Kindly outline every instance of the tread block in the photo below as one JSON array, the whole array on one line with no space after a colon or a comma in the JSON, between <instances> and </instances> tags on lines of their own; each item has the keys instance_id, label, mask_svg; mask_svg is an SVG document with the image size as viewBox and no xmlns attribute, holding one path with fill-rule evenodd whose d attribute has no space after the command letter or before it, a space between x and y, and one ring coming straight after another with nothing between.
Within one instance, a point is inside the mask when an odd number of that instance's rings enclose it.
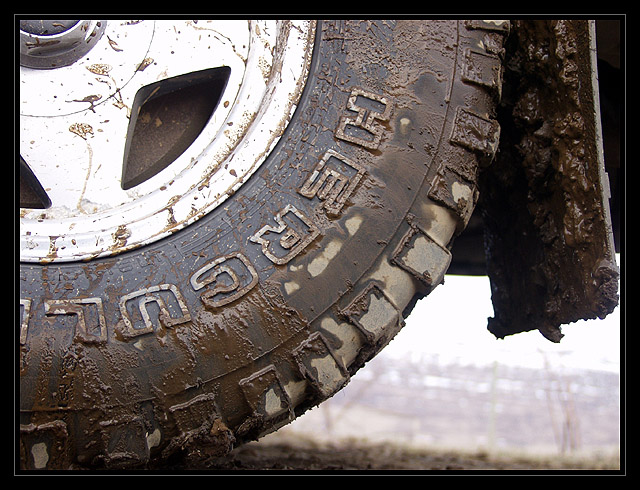
<instances>
[{"instance_id":1,"label":"tread block","mask_svg":"<svg viewBox=\"0 0 640 490\"><path fill-rule=\"evenodd\" d=\"M297 347L293 350L293 355L301 375L310 383L314 390L324 397L328 397L337 391L349 381L349 375L339 358L334 355L325 338L320 332L316 332L311 335Z\"/></svg>"},{"instance_id":2,"label":"tread block","mask_svg":"<svg viewBox=\"0 0 640 490\"><path fill-rule=\"evenodd\" d=\"M502 84L501 59L497 56L469 49L466 49L464 53L464 63L461 77L465 81L489 88L500 93Z\"/></svg>"},{"instance_id":3,"label":"tread block","mask_svg":"<svg viewBox=\"0 0 640 490\"><path fill-rule=\"evenodd\" d=\"M67 425L63 420L54 420L54 421L38 424L20 425L20 443L21 463L22 469L33 469L64 468L68 466L69 462L67 458L69 441Z\"/></svg>"},{"instance_id":4,"label":"tread block","mask_svg":"<svg viewBox=\"0 0 640 490\"><path fill-rule=\"evenodd\" d=\"M168 409L180 432L185 433L200 427L203 421L208 420L216 411L214 397L214 393L204 393L196 396L190 400L172 406Z\"/></svg>"},{"instance_id":5,"label":"tread block","mask_svg":"<svg viewBox=\"0 0 640 490\"><path fill-rule=\"evenodd\" d=\"M469 29L478 29L488 31L492 31L504 34L508 34L510 29L510 22L507 20L481 20L477 19L475 20L465 20L465 26Z\"/></svg>"},{"instance_id":6,"label":"tread block","mask_svg":"<svg viewBox=\"0 0 640 490\"><path fill-rule=\"evenodd\" d=\"M368 343L372 344L381 338L386 330L394 332L398 329L402 322L402 317L397 308L389 298L375 283L371 283L341 312L343 316L347 318L349 322L356 326L363 335Z\"/></svg>"},{"instance_id":7,"label":"tread block","mask_svg":"<svg viewBox=\"0 0 640 490\"><path fill-rule=\"evenodd\" d=\"M146 431L143 418L138 416L126 416L119 420L109 420L100 422L101 434L102 441L104 445L103 458L107 467L126 467L139 464L143 464L149 461L150 453L146 437Z\"/></svg>"},{"instance_id":8,"label":"tread block","mask_svg":"<svg viewBox=\"0 0 640 490\"><path fill-rule=\"evenodd\" d=\"M412 226L403 238L400 244L393 254L391 261L398 266L406 270L431 289L435 288L439 284L444 280L444 276L450 264L452 256L450 251L436 242L424 231L416 226Z\"/></svg>"},{"instance_id":9,"label":"tread block","mask_svg":"<svg viewBox=\"0 0 640 490\"><path fill-rule=\"evenodd\" d=\"M241 380L239 384L247 402L253 411L267 420L273 419L281 416L285 414L293 418L293 408L289 397L277 373L275 366L270 365Z\"/></svg>"},{"instance_id":10,"label":"tread block","mask_svg":"<svg viewBox=\"0 0 640 490\"><path fill-rule=\"evenodd\" d=\"M462 146L472 151L488 156L493 156L498 147L500 132L500 127L497 121L480 115L461 107L458 107L456 113L454 124L450 141L454 144Z\"/></svg>"},{"instance_id":11,"label":"tread block","mask_svg":"<svg viewBox=\"0 0 640 490\"><path fill-rule=\"evenodd\" d=\"M459 174L450 168L445 167L438 173L430 190L428 196L432 199L442 204L457 214L462 220L466 224L470 218L478 198L479 193L475 184L471 182L461 178Z\"/></svg>"}]
</instances>

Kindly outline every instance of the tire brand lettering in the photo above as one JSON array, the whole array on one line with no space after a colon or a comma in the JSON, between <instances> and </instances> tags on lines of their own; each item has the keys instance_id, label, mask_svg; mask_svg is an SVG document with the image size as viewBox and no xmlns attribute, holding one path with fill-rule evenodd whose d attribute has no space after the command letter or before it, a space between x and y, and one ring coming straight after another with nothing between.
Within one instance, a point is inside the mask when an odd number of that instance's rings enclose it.
<instances>
[{"instance_id":1,"label":"tire brand lettering","mask_svg":"<svg viewBox=\"0 0 640 490\"><path fill-rule=\"evenodd\" d=\"M183 296L174 284L161 284L133 292L120 297L118 303L122 321L122 334L125 339L129 339L157 331L160 327L168 328L190 322L191 316ZM258 284L258 273L246 257L238 252L216 258L204 265L191 276L190 282L193 289L197 291L205 289L201 295L202 302L208 307L217 308L233 302L246 294ZM58 300L45 300L44 305L45 316L64 315L77 316L73 340L88 344L100 344L108 341L108 332L102 299L96 297ZM20 345L26 345L32 304L32 299L20 299L19 303L21 312L19 339ZM158 312L155 317L149 312L154 304Z\"/></svg>"},{"instance_id":2,"label":"tire brand lettering","mask_svg":"<svg viewBox=\"0 0 640 490\"><path fill-rule=\"evenodd\" d=\"M311 220L298 210L295 206L289 204L274 216L277 225L264 225L257 233L250 237L250 241L260 244L264 255L275 264L282 265L287 263L306 248L320 233L318 229Z\"/></svg>"},{"instance_id":3,"label":"tire brand lettering","mask_svg":"<svg viewBox=\"0 0 640 490\"><path fill-rule=\"evenodd\" d=\"M207 307L218 308L234 301L243 296L258 283L258 276L256 270L245 256L239 253L219 257L209 262L196 271L191 277L190 282L195 292L209 286L201 295L201 300Z\"/></svg>"},{"instance_id":4,"label":"tire brand lettering","mask_svg":"<svg viewBox=\"0 0 640 490\"><path fill-rule=\"evenodd\" d=\"M133 337L154 332L161 326L166 328L189 322L191 317L181 293L176 286L169 284L162 284L136 291L121 297L119 305L124 325L123 335L127 337ZM155 325L148 310L148 304L155 303L160 311L157 317L158 321ZM128 307L134 305L133 309Z\"/></svg>"},{"instance_id":5,"label":"tire brand lettering","mask_svg":"<svg viewBox=\"0 0 640 490\"><path fill-rule=\"evenodd\" d=\"M54 315L73 315L77 317L74 339L84 343L103 343L107 341L107 327L104 314L102 300L99 298L86 298L84 299L54 300L48 300L44 302L45 314L49 316Z\"/></svg>"},{"instance_id":6,"label":"tire brand lettering","mask_svg":"<svg viewBox=\"0 0 640 490\"><path fill-rule=\"evenodd\" d=\"M362 146L369 149L377 149L380 143L384 129L380 122L388 121L391 115L392 107L390 102L386 97L377 95L364 90L360 88L353 88L347 103L347 110L357 113L355 115L343 116L340 120L335 134L337 138Z\"/></svg>"},{"instance_id":7,"label":"tire brand lettering","mask_svg":"<svg viewBox=\"0 0 640 490\"><path fill-rule=\"evenodd\" d=\"M298 192L309 199L316 197L324 201L323 206L327 213L333 215L339 214L346 200L352 193L365 172L362 166L330 149L323 156Z\"/></svg>"}]
</instances>

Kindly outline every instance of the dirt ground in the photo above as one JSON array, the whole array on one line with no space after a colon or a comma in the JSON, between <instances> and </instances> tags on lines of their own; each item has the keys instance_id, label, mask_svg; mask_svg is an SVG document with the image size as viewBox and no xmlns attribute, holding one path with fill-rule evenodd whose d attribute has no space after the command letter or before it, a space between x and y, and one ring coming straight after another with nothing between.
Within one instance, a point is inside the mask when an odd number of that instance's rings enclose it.
<instances>
[{"instance_id":1,"label":"dirt ground","mask_svg":"<svg viewBox=\"0 0 640 490\"><path fill-rule=\"evenodd\" d=\"M250 443L235 449L228 456L180 468L189 471L194 470L217 471L229 474L261 472L329 473L352 472L442 472L449 473L473 471L504 471L531 472L568 470L574 472L598 470L608 472L619 472L620 462L617 456L562 457L558 456L528 456L513 454L490 454L484 451L468 452L434 449L421 449L391 444L346 440L333 443L320 442L302 437L278 436L270 436L258 442Z\"/></svg>"}]
</instances>

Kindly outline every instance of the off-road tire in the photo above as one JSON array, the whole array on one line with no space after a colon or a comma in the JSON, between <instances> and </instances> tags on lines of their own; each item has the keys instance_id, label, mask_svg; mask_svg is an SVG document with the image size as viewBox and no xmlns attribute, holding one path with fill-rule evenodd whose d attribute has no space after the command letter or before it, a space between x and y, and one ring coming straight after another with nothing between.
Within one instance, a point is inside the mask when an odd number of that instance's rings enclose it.
<instances>
[{"instance_id":1,"label":"off-road tire","mask_svg":"<svg viewBox=\"0 0 640 490\"><path fill-rule=\"evenodd\" d=\"M334 394L399 331L415 302L444 280L454 237L464 229L478 197L476 179L479 167L491 162L500 134L494 111L500 94L502 46L509 24L495 21L342 21L317 22L313 60L303 96L283 137L251 179L219 207L190 226L159 241L118 255L82 262L23 263L20 267L19 352L19 447L21 468L138 467L182 457L203 458L225 454L237 445L273 431Z\"/></svg>"}]
</instances>

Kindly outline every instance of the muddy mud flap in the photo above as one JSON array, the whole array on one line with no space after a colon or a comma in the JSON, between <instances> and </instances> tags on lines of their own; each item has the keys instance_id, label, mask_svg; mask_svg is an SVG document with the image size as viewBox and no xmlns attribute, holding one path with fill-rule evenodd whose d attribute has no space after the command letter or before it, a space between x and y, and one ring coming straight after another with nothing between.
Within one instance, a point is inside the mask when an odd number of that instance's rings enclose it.
<instances>
[{"instance_id":1,"label":"muddy mud flap","mask_svg":"<svg viewBox=\"0 0 640 490\"><path fill-rule=\"evenodd\" d=\"M484 220L488 274L491 282L494 317L489 319L488 329L500 338L519 332L537 329L550 340L558 342L562 336L560 326L582 319L604 318L618 303L618 277L609 208L610 189L604 167L595 50L595 22L583 20L545 20L541 21L513 21L511 35L507 44L503 96L499 110L499 119L502 129L500 147L493 164L482 173L480 179L482 216Z\"/></svg>"}]
</instances>

